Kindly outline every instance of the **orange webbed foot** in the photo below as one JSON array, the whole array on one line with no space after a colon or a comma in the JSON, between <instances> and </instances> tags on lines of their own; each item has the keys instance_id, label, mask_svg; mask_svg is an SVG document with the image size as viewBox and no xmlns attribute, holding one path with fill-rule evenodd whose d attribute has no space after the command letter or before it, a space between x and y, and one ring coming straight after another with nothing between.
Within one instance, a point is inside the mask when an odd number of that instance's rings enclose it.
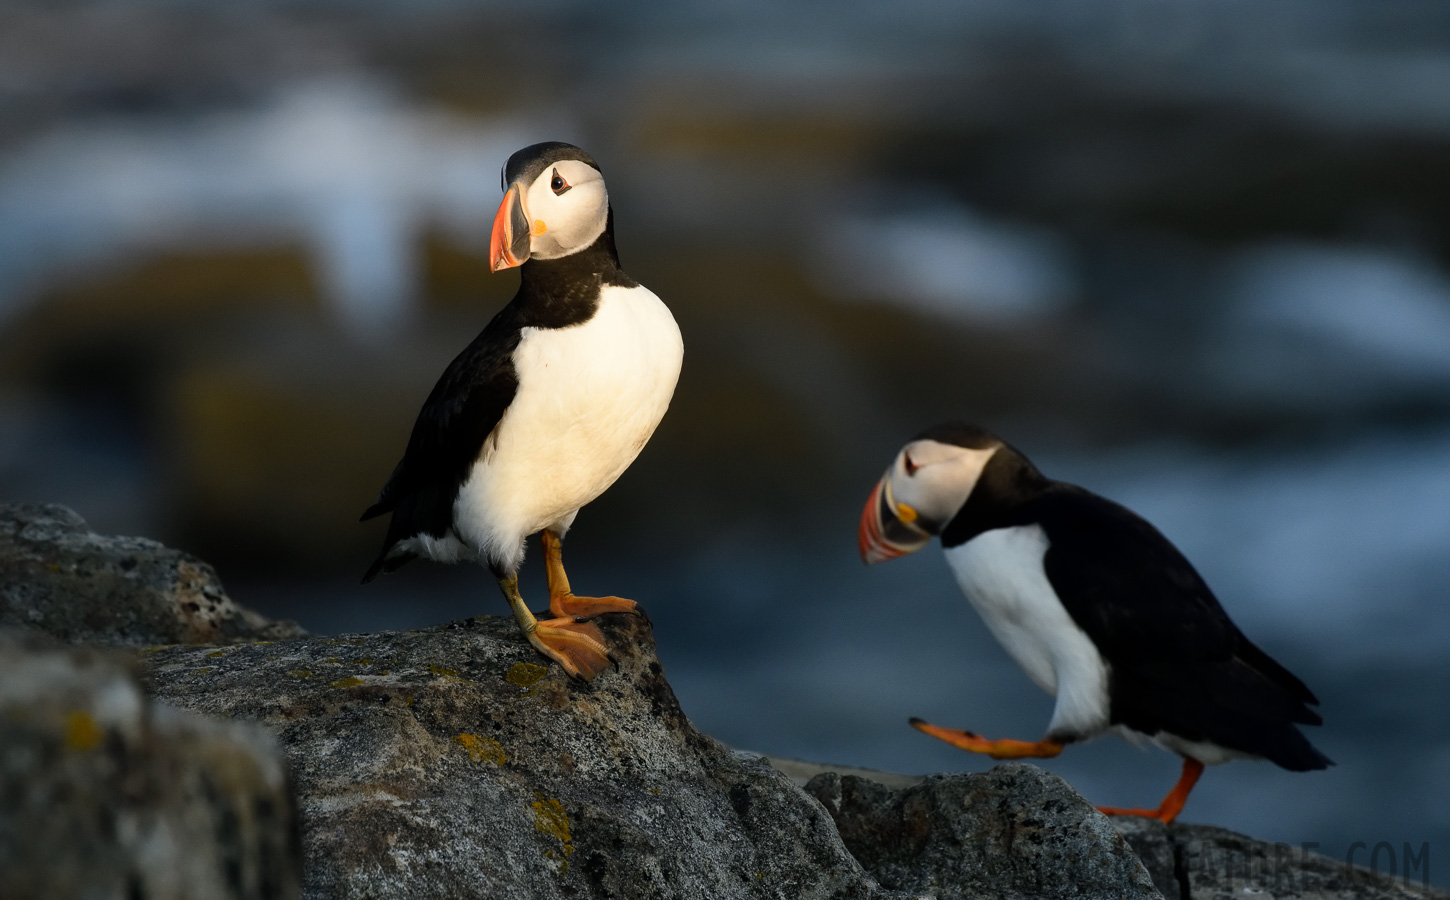
<instances>
[{"instance_id":1,"label":"orange webbed foot","mask_svg":"<svg viewBox=\"0 0 1450 900\"><path fill-rule=\"evenodd\" d=\"M538 651L556 662L572 677L588 681L613 664L602 633L595 623L576 621L571 615L558 618L538 621L532 630L525 629L525 634L529 641Z\"/></svg>"},{"instance_id":2,"label":"orange webbed foot","mask_svg":"<svg viewBox=\"0 0 1450 900\"><path fill-rule=\"evenodd\" d=\"M1064 744L1046 740L1031 742L1009 739L989 740L967 731L942 728L928 723L918 718L912 718L909 723L917 729L966 751L984 754L996 759L1049 758L1057 756L1063 750Z\"/></svg>"},{"instance_id":3,"label":"orange webbed foot","mask_svg":"<svg viewBox=\"0 0 1450 900\"><path fill-rule=\"evenodd\" d=\"M550 597L550 610L555 617L571 616L578 618L589 618L608 613L629 613L638 612L635 601L615 596L594 597L578 596L573 593L562 563L562 538L554 531L544 530L542 538Z\"/></svg>"},{"instance_id":4,"label":"orange webbed foot","mask_svg":"<svg viewBox=\"0 0 1450 900\"><path fill-rule=\"evenodd\" d=\"M550 610L557 617L570 617L585 619L608 613L638 613L637 603L632 600L614 596L596 597L584 597L569 593L551 596Z\"/></svg>"}]
</instances>

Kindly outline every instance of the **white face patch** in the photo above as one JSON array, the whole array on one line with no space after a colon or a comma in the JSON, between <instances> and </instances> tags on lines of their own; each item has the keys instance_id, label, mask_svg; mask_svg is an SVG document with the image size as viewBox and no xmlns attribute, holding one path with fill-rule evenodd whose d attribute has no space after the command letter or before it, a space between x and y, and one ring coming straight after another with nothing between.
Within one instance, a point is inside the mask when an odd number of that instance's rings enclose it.
<instances>
[{"instance_id":1,"label":"white face patch","mask_svg":"<svg viewBox=\"0 0 1450 900\"><path fill-rule=\"evenodd\" d=\"M552 259L568 255L588 247L603 233L607 223L608 197L602 176L597 170L578 160L562 160L547 167L523 193L523 205L531 227L531 257L541 259Z\"/></svg>"},{"instance_id":2,"label":"white face patch","mask_svg":"<svg viewBox=\"0 0 1450 900\"><path fill-rule=\"evenodd\" d=\"M931 523L938 532L964 506L996 448L977 450L926 439L911 442L899 453L887 475L891 498L897 504L896 515L904 521L919 519ZM904 503L912 512L907 513L900 508Z\"/></svg>"}]
</instances>

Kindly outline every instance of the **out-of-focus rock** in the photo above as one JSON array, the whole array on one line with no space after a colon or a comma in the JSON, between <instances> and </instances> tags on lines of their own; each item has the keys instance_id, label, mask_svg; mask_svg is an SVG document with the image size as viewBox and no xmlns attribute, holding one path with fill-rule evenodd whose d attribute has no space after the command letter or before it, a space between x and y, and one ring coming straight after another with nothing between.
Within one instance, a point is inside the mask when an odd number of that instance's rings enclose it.
<instances>
[{"instance_id":1,"label":"out-of-focus rock","mask_svg":"<svg viewBox=\"0 0 1450 900\"><path fill-rule=\"evenodd\" d=\"M147 700L124 656L91 648L58 650L29 645L15 634L0 637L0 898L147 898L151 900L196 900L297 897L301 878L295 807L282 758L273 738L256 725L210 720Z\"/></svg>"},{"instance_id":2,"label":"out-of-focus rock","mask_svg":"<svg viewBox=\"0 0 1450 900\"><path fill-rule=\"evenodd\" d=\"M198 711L257 719L278 732L292 764L304 818L305 894L310 897L666 898L871 898L884 896L846 850L824 810L763 761L738 755L690 726L663 674L646 619L608 615L603 624L620 663L588 684L575 683L533 652L510 619L483 617L425 631L318 638L268 645L240 645L220 653L185 647L167 648L145 657L158 696Z\"/></svg>"},{"instance_id":3,"label":"out-of-focus rock","mask_svg":"<svg viewBox=\"0 0 1450 900\"><path fill-rule=\"evenodd\" d=\"M770 765L787 776L798 786L804 787L816 776L826 773L833 773L841 777L856 776L895 789L912 787L923 783L928 776L897 773L851 766L829 764L776 756L762 756Z\"/></svg>"},{"instance_id":4,"label":"out-of-focus rock","mask_svg":"<svg viewBox=\"0 0 1450 900\"><path fill-rule=\"evenodd\" d=\"M1115 827L1142 860L1162 894L1181 900L1227 900L1249 896L1265 900L1421 900L1450 898L1450 892L1428 887L1429 848L1423 848L1423 881L1414 881L1408 873L1378 873L1286 844L1261 841L1223 829L1203 825L1165 824L1152 820L1122 817L1113 819Z\"/></svg>"},{"instance_id":5,"label":"out-of-focus rock","mask_svg":"<svg viewBox=\"0 0 1450 900\"><path fill-rule=\"evenodd\" d=\"M103 536L91 532L82 518L72 510L59 505L0 505L0 626L38 631L70 644L98 643L144 646L179 643L225 643L294 637L304 632L293 621L275 622L238 605L227 596L213 568L189 555L144 538Z\"/></svg>"},{"instance_id":6,"label":"out-of-focus rock","mask_svg":"<svg viewBox=\"0 0 1450 900\"><path fill-rule=\"evenodd\" d=\"M1029 765L1009 762L986 773L933 776L916 786L897 790L870 779L826 773L814 777L805 788L826 806L850 852L886 889L925 893L942 900L986 896L1001 898L1075 897L1109 900L1159 897L1147 871L1109 822L1059 777Z\"/></svg>"}]
</instances>

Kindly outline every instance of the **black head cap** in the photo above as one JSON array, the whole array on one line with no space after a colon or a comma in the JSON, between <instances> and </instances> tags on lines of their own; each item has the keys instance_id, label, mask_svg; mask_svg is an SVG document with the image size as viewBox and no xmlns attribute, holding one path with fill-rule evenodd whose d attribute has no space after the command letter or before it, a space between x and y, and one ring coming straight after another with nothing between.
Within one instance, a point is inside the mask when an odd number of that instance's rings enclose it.
<instances>
[{"instance_id":1,"label":"black head cap","mask_svg":"<svg viewBox=\"0 0 1450 900\"><path fill-rule=\"evenodd\" d=\"M979 426L957 422L936 425L920 433L914 440L926 439L974 450L997 448L985 465L965 504L940 532L943 547L954 547L985 531L1009 524L1014 510L1024 502L1048 489L1052 483L1017 449L991 432Z\"/></svg>"},{"instance_id":2,"label":"black head cap","mask_svg":"<svg viewBox=\"0 0 1450 900\"><path fill-rule=\"evenodd\" d=\"M516 181L529 184L549 165L565 159L578 160L602 172L598 164L588 152L574 145L563 142L551 141L533 144L517 151L509 157L502 170L501 187L506 191L509 184Z\"/></svg>"},{"instance_id":3,"label":"black head cap","mask_svg":"<svg viewBox=\"0 0 1450 900\"><path fill-rule=\"evenodd\" d=\"M912 440L929 440L970 449L981 450L996 446L1005 445L1005 441L980 426L959 422L948 422L931 427L916 435Z\"/></svg>"},{"instance_id":4,"label":"black head cap","mask_svg":"<svg viewBox=\"0 0 1450 900\"><path fill-rule=\"evenodd\" d=\"M915 436L913 440L929 439L937 442L975 450L998 448L985 472L986 476L1010 472L1012 480L1024 484L1030 482L1034 484L1043 481L1043 477L1032 462L1015 447L988 430L976 425L959 422L948 422L931 427ZM976 491L977 495L986 491Z\"/></svg>"}]
</instances>

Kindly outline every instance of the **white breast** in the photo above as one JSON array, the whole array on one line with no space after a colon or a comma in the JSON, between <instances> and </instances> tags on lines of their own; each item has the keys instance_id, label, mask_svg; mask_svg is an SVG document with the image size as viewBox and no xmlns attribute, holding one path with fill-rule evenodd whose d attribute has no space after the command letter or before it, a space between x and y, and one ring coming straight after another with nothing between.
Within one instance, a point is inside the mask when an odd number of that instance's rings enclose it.
<instances>
[{"instance_id":1,"label":"white breast","mask_svg":"<svg viewBox=\"0 0 1450 900\"><path fill-rule=\"evenodd\" d=\"M669 309L648 288L604 287L597 313L585 323L561 329L526 329L512 359L520 381L516 395L461 490L454 509L455 524L463 539L506 568L516 569L522 560L524 538L548 526L564 532L579 509L605 491L638 455L664 415L676 385L683 354L682 338Z\"/></svg>"},{"instance_id":2,"label":"white breast","mask_svg":"<svg viewBox=\"0 0 1450 900\"><path fill-rule=\"evenodd\" d=\"M946 557L964 594L999 642L1035 683L1058 698L1048 730L1048 735L1084 738L1105 730L1108 723L1107 668L1093 643L1064 610L1046 575L1042 561L1050 542L1041 528L1034 525L988 531L963 544L945 550Z\"/></svg>"}]
</instances>

